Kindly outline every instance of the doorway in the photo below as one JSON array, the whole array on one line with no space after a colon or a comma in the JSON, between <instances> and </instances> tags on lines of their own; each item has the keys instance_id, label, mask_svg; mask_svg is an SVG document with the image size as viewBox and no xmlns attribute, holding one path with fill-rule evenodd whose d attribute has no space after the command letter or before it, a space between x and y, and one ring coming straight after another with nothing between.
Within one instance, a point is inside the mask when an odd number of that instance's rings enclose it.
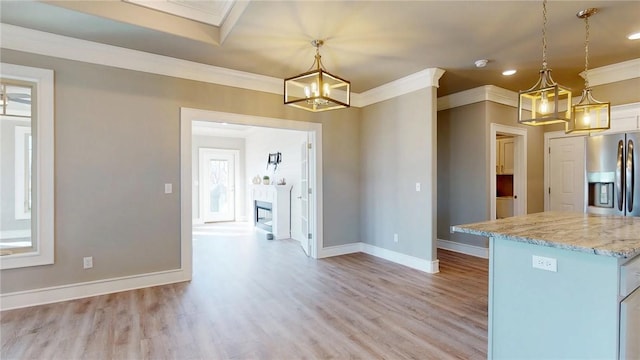
<instances>
[{"instance_id":1,"label":"doorway","mask_svg":"<svg viewBox=\"0 0 640 360\"><path fill-rule=\"evenodd\" d=\"M181 203L181 254L182 268L192 274L192 253L193 249L192 238L192 214L194 210L192 206L194 185L192 179L192 125L194 121L204 121L278 129L284 129L302 131L308 134L309 150L308 164L309 170L308 178L309 196L309 216L308 220L309 246L309 255L314 258L318 257L323 247L322 188L322 124L299 121L227 113L187 108L181 108L181 121L180 125L181 141L180 146L181 166L181 183L180 187Z\"/></svg>"},{"instance_id":2,"label":"doorway","mask_svg":"<svg viewBox=\"0 0 640 360\"><path fill-rule=\"evenodd\" d=\"M490 163L489 176L490 220L494 220L499 217L503 217L523 215L527 213L527 131L521 128L492 123L490 123ZM505 188L509 188L504 194Z\"/></svg>"}]
</instances>

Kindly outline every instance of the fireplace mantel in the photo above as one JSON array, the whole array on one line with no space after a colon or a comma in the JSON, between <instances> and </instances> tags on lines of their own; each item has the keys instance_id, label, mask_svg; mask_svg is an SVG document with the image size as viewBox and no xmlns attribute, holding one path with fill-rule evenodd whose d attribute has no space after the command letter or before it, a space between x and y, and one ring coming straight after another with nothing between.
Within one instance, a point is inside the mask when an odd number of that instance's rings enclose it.
<instances>
[{"instance_id":1,"label":"fireplace mantel","mask_svg":"<svg viewBox=\"0 0 640 360\"><path fill-rule=\"evenodd\" d=\"M272 204L272 233L276 239L284 239L291 238L291 185L254 185L252 193L253 197L253 213L254 225L256 220L256 210L255 201L267 202Z\"/></svg>"}]
</instances>

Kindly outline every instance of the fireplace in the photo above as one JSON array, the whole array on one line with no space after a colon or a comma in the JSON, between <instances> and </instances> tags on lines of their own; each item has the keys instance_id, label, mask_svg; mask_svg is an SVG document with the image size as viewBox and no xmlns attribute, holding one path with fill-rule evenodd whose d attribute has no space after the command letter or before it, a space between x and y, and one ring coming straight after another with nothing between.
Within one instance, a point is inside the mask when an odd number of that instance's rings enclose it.
<instances>
[{"instance_id":1,"label":"fireplace","mask_svg":"<svg viewBox=\"0 0 640 360\"><path fill-rule=\"evenodd\" d=\"M254 220L255 226L265 230L272 233L273 227L273 218L272 203L262 201L254 200L255 206L255 218Z\"/></svg>"},{"instance_id":2,"label":"fireplace","mask_svg":"<svg viewBox=\"0 0 640 360\"><path fill-rule=\"evenodd\" d=\"M275 239L286 239L291 238L291 228L290 224L291 220L291 185L254 185L252 193L253 216L254 226L259 229L268 233L267 238L271 235Z\"/></svg>"}]
</instances>

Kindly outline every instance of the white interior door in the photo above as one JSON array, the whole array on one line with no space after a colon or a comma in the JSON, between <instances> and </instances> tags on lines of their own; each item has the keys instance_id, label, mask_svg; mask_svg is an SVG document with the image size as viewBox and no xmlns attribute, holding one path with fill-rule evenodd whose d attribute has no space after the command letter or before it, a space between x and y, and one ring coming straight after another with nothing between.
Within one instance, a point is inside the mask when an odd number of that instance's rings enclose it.
<instances>
[{"instance_id":1,"label":"white interior door","mask_svg":"<svg viewBox=\"0 0 640 360\"><path fill-rule=\"evenodd\" d=\"M215 149L200 149L200 190L201 216L204 222L235 221L235 174L236 170L235 157L233 152Z\"/></svg>"},{"instance_id":2,"label":"white interior door","mask_svg":"<svg viewBox=\"0 0 640 360\"><path fill-rule=\"evenodd\" d=\"M301 147L301 167L300 190L300 196L298 197L300 201L300 208L301 240L301 246L308 257L310 254L310 243L309 239L310 235L309 226L309 214L310 210L309 191L309 149L308 142L304 141Z\"/></svg>"},{"instance_id":3,"label":"white interior door","mask_svg":"<svg viewBox=\"0 0 640 360\"><path fill-rule=\"evenodd\" d=\"M584 212L585 208L584 200L585 198L585 138L581 136L577 137L570 137L554 138L549 140L549 187L547 190L549 197L549 209L552 211L565 211Z\"/></svg>"}]
</instances>

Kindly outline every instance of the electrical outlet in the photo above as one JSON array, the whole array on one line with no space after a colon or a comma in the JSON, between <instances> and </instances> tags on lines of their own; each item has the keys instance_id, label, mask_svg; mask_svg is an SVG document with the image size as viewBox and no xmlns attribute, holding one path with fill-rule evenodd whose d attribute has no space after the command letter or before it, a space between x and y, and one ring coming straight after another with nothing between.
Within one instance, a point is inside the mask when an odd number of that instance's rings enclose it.
<instances>
[{"instance_id":1,"label":"electrical outlet","mask_svg":"<svg viewBox=\"0 0 640 360\"><path fill-rule=\"evenodd\" d=\"M399 239L398 238L398 234L394 234L394 238L393 239L395 243L398 243Z\"/></svg>"},{"instance_id":2,"label":"electrical outlet","mask_svg":"<svg viewBox=\"0 0 640 360\"><path fill-rule=\"evenodd\" d=\"M164 186L164 192L165 194L169 194L172 193L172 184L170 183L165 183Z\"/></svg>"},{"instance_id":3,"label":"electrical outlet","mask_svg":"<svg viewBox=\"0 0 640 360\"><path fill-rule=\"evenodd\" d=\"M93 267L93 258L91 257L84 257L83 260L83 267L84 269L88 269Z\"/></svg>"},{"instance_id":4,"label":"electrical outlet","mask_svg":"<svg viewBox=\"0 0 640 360\"><path fill-rule=\"evenodd\" d=\"M546 271L557 272L557 259L553 258L544 257L533 255L532 258L532 267L538 269L544 270Z\"/></svg>"}]
</instances>

